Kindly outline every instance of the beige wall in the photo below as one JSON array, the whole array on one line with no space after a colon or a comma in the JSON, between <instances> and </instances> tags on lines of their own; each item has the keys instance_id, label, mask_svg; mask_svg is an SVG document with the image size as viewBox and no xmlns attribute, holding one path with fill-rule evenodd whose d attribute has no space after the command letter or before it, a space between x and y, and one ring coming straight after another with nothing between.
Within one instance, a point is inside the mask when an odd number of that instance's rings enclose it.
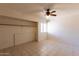
<instances>
[{"instance_id":1,"label":"beige wall","mask_svg":"<svg viewBox=\"0 0 79 59\"><path fill-rule=\"evenodd\" d=\"M10 18L10 17L0 16L0 49L7 48L7 47L11 47L11 46L18 45L18 44L26 43L26 42L32 41L36 39L36 29L37 27L36 26L37 26L37 23L34 22L29 22L29 21L21 21L21 20L19 21L19 19L16 19L16 18ZM15 41L15 42L14 41ZM15 43L15 44L14 44Z\"/></svg>"}]
</instances>

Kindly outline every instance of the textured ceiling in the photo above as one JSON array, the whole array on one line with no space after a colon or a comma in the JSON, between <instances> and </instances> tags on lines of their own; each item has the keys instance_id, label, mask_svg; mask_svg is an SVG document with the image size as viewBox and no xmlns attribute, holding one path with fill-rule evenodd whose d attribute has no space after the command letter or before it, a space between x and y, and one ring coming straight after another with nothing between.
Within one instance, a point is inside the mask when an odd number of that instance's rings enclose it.
<instances>
[{"instance_id":1,"label":"textured ceiling","mask_svg":"<svg viewBox=\"0 0 79 59\"><path fill-rule=\"evenodd\" d=\"M3 15L11 17L20 18L26 20L28 20L38 22L39 18L40 14L41 16L40 12L41 12L45 9L49 7L49 8L53 9L53 8L57 10L64 10L71 9L69 10L76 9L78 10L79 8L79 4L67 4L69 3L65 4L67 3L63 4L65 3L61 4L55 3L57 4L53 3L55 4L51 3L52 4L48 3L36 3L38 4L34 3L24 3L26 4L22 3L24 4L19 3L18 5L18 3L16 4L9 3L11 4L6 3L8 4L0 4L0 15Z\"/></svg>"},{"instance_id":2,"label":"textured ceiling","mask_svg":"<svg viewBox=\"0 0 79 59\"><path fill-rule=\"evenodd\" d=\"M49 5L47 4L31 4L25 3L27 4L0 4L0 15L3 15L13 17L19 18L32 21L38 21L40 14L40 13L46 5Z\"/></svg>"}]
</instances>

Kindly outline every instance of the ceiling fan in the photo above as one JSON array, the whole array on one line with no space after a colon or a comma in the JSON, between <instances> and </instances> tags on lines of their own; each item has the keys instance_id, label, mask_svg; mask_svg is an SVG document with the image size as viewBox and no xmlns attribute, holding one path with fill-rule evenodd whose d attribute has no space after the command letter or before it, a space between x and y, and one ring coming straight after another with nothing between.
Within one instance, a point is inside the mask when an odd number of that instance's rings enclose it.
<instances>
[{"instance_id":1,"label":"ceiling fan","mask_svg":"<svg viewBox=\"0 0 79 59\"><path fill-rule=\"evenodd\" d=\"M49 7L47 10L46 8L46 16L56 16L55 12L57 11L51 11Z\"/></svg>"},{"instance_id":2,"label":"ceiling fan","mask_svg":"<svg viewBox=\"0 0 79 59\"><path fill-rule=\"evenodd\" d=\"M48 4L43 4L43 6L40 5L40 8L39 8L35 10L31 10L30 13L34 13L39 12L43 15L41 16L57 16L56 13L55 9L54 8L54 3L46 3ZM55 10L52 10L53 9ZM28 13L29 13L29 12L28 11Z\"/></svg>"}]
</instances>

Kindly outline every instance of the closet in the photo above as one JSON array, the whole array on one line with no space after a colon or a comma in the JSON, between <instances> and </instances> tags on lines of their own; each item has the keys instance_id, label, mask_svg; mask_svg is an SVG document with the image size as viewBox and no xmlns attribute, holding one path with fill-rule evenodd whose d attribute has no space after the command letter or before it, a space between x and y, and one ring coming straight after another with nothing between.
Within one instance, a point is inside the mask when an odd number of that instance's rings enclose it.
<instances>
[{"instance_id":1,"label":"closet","mask_svg":"<svg viewBox=\"0 0 79 59\"><path fill-rule=\"evenodd\" d=\"M37 33L37 22L33 22L25 20L15 18L4 16L0 16L0 49L6 48L14 46L25 43L36 40L37 39L37 35L36 37Z\"/></svg>"}]
</instances>

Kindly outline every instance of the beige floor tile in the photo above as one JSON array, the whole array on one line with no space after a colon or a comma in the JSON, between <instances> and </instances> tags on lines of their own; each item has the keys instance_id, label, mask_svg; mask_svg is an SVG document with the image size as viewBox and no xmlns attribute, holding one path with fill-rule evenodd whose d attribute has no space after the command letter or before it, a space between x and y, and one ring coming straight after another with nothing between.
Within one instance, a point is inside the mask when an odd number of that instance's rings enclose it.
<instances>
[{"instance_id":1,"label":"beige floor tile","mask_svg":"<svg viewBox=\"0 0 79 59\"><path fill-rule=\"evenodd\" d=\"M72 49L70 45L66 45L65 43L59 42L52 40L44 40L39 42L35 41L31 42L22 44L15 47L16 48L12 47L5 49L1 50L0 53L9 53L5 55L19 56L71 56L72 54Z\"/></svg>"}]
</instances>

